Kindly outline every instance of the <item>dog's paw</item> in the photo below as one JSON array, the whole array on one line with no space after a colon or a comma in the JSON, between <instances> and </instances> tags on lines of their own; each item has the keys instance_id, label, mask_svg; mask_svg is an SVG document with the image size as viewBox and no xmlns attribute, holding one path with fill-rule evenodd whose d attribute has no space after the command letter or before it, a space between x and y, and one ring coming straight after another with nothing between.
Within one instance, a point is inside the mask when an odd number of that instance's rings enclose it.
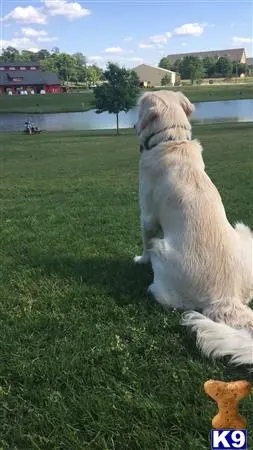
<instances>
[{"instance_id":1,"label":"dog's paw","mask_svg":"<svg viewBox=\"0 0 253 450\"><path fill-rule=\"evenodd\" d=\"M133 263L140 264L145 264L149 262L150 260L149 256L147 255L143 255L141 256L135 256L133 260L135 262Z\"/></svg>"}]
</instances>

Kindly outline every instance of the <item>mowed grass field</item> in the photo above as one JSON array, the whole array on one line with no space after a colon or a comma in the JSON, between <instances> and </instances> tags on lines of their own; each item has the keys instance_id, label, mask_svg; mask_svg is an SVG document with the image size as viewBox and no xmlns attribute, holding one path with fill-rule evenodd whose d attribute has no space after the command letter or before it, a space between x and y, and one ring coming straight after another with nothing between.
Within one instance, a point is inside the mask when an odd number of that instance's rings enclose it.
<instances>
[{"instance_id":1,"label":"mowed grass field","mask_svg":"<svg viewBox=\"0 0 253 450\"><path fill-rule=\"evenodd\" d=\"M22 95L12 96L4 95L0 96L0 113L23 113L27 114L54 113L59 113L81 111L86 111L94 108L95 104L95 99L92 91L87 91L83 93L74 93L68 94L64 93L60 94L34 95L20 96Z\"/></svg>"},{"instance_id":2,"label":"mowed grass field","mask_svg":"<svg viewBox=\"0 0 253 450\"><path fill-rule=\"evenodd\" d=\"M55 133L29 137L18 134L0 134L1 177L0 190L1 199L0 266L1 299L0 306L1 327L0 390L1 399L0 448L4 450L81 450L85 449L118 450L206 450L210 448L211 421L217 410L215 403L203 393L203 383L210 378L222 380L253 379L246 367L236 368L228 365L226 360L215 362L202 356L196 348L194 334L180 327L180 312L166 312L146 296L146 289L152 278L151 267L133 265L132 258L141 251L138 198L138 141L131 131L118 137L109 134ZM221 192L229 221L243 220L253 227L252 206L252 151L253 133L252 124L223 124L194 127L194 134L203 144L206 169ZM249 434L248 449L253 448L253 395L241 403L241 413L247 418Z\"/></svg>"},{"instance_id":3,"label":"mowed grass field","mask_svg":"<svg viewBox=\"0 0 253 450\"><path fill-rule=\"evenodd\" d=\"M95 98L92 90L80 93L58 94L45 95L13 96L12 97L5 95L0 97L0 113L23 113L30 114L41 113L68 112L83 111L95 108ZM246 85L234 85L213 86L204 86L198 85L177 87L173 90L181 90L194 102L243 99L253 99L253 84ZM144 90L140 90L140 94L144 92Z\"/></svg>"}]
</instances>

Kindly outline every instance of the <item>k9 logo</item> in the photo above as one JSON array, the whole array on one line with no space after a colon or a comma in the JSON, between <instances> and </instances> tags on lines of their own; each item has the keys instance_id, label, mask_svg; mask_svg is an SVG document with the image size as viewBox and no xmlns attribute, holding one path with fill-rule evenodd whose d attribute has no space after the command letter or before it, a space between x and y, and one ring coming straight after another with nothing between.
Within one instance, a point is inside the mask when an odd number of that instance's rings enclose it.
<instances>
[{"instance_id":1,"label":"k9 logo","mask_svg":"<svg viewBox=\"0 0 253 450\"><path fill-rule=\"evenodd\" d=\"M230 449L238 449L247 450L247 431L245 430L212 430L211 432L212 446L212 450L216 450L223 449L221 450Z\"/></svg>"}]
</instances>

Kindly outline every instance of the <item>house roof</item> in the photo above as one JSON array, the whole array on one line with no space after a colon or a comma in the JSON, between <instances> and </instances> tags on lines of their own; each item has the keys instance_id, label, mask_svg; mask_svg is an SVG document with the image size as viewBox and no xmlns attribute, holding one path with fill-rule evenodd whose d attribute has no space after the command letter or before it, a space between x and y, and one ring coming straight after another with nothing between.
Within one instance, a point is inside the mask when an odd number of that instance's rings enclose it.
<instances>
[{"instance_id":1,"label":"house roof","mask_svg":"<svg viewBox=\"0 0 253 450\"><path fill-rule=\"evenodd\" d=\"M4 72L0 72L0 85L10 86L19 85L30 85L37 84L56 85L60 84L57 74L52 72L34 71L8 71ZM12 78L22 78L22 81L14 82Z\"/></svg>"},{"instance_id":2,"label":"house roof","mask_svg":"<svg viewBox=\"0 0 253 450\"><path fill-rule=\"evenodd\" d=\"M4 66L11 67L39 67L39 63L37 62L33 62L15 61L4 61L6 62L0 61L0 67L6 67Z\"/></svg>"},{"instance_id":3,"label":"house roof","mask_svg":"<svg viewBox=\"0 0 253 450\"><path fill-rule=\"evenodd\" d=\"M171 72L173 71L169 70L155 66L146 64L141 64L132 69L135 70L142 67L143 68L148 67L146 68L151 68L156 69L163 72L168 73L173 73Z\"/></svg>"},{"instance_id":4,"label":"house roof","mask_svg":"<svg viewBox=\"0 0 253 450\"><path fill-rule=\"evenodd\" d=\"M174 54L168 55L168 58L173 62L186 56L196 56L202 58L207 56L214 57L218 57L225 56L229 57L232 61L237 61L238 63L241 59L245 50L244 48L235 48L237 49L216 50L210 51L194 52L186 53Z\"/></svg>"}]
</instances>

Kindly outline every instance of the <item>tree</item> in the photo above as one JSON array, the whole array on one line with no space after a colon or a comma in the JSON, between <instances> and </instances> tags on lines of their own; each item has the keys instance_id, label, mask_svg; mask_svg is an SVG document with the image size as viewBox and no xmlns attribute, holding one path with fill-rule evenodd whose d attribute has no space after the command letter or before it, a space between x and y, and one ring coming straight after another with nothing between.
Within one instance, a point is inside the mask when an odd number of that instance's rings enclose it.
<instances>
[{"instance_id":1,"label":"tree","mask_svg":"<svg viewBox=\"0 0 253 450\"><path fill-rule=\"evenodd\" d=\"M181 61L182 61L181 59L177 59L174 63L171 70L177 73L180 73L180 69Z\"/></svg>"},{"instance_id":2,"label":"tree","mask_svg":"<svg viewBox=\"0 0 253 450\"><path fill-rule=\"evenodd\" d=\"M83 81L87 81L88 69L86 63L86 57L81 53L76 53L72 55L65 53L61 53L58 47L53 48L51 53L46 49L42 49L36 52L28 50L23 50L19 52L15 47L7 47L0 56L0 61L7 62L20 61L24 62L39 63L41 70L46 71L55 72L62 81L70 81L74 82ZM95 83L102 78L102 69L94 65L93 64L89 77L91 83Z\"/></svg>"},{"instance_id":3,"label":"tree","mask_svg":"<svg viewBox=\"0 0 253 450\"><path fill-rule=\"evenodd\" d=\"M163 57L160 61L158 67L168 70L172 70L173 65L171 61L168 56L167 57Z\"/></svg>"},{"instance_id":4,"label":"tree","mask_svg":"<svg viewBox=\"0 0 253 450\"><path fill-rule=\"evenodd\" d=\"M171 75L169 74L165 74L163 78L161 80L161 85L163 86L167 86L171 84Z\"/></svg>"},{"instance_id":5,"label":"tree","mask_svg":"<svg viewBox=\"0 0 253 450\"><path fill-rule=\"evenodd\" d=\"M48 58L48 59L40 61L40 68L42 71L49 72L55 72L58 76L58 72L55 63L56 62L52 59L54 58Z\"/></svg>"},{"instance_id":6,"label":"tree","mask_svg":"<svg viewBox=\"0 0 253 450\"><path fill-rule=\"evenodd\" d=\"M40 50L36 53L36 57L38 61L46 60L47 59L51 57L50 52L46 49L42 49Z\"/></svg>"},{"instance_id":7,"label":"tree","mask_svg":"<svg viewBox=\"0 0 253 450\"><path fill-rule=\"evenodd\" d=\"M215 73L216 67L216 59L212 57L208 56L203 58L203 66L206 78L207 77L213 77Z\"/></svg>"},{"instance_id":8,"label":"tree","mask_svg":"<svg viewBox=\"0 0 253 450\"><path fill-rule=\"evenodd\" d=\"M89 84L94 85L100 80L101 80L102 75L103 71L99 67L95 65L90 65L92 66L87 67L87 79L89 83Z\"/></svg>"},{"instance_id":9,"label":"tree","mask_svg":"<svg viewBox=\"0 0 253 450\"><path fill-rule=\"evenodd\" d=\"M237 77L241 75L242 74L247 74L248 72L248 68L246 64L236 62L235 60L233 63L233 70L232 68L233 75L235 75Z\"/></svg>"},{"instance_id":10,"label":"tree","mask_svg":"<svg viewBox=\"0 0 253 450\"><path fill-rule=\"evenodd\" d=\"M56 71L59 77L62 81L77 81L78 77L77 70L77 66L75 58L73 56L66 53L54 53L50 59L49 60L53 59L56 70Z\"/></svg>"},{"instance_id":11,"label":"tree","mask_svg":"<svg viewBox=\"0 0 253 450\"><path fill-rule=\"evenodd\" d=\"M66 53L52 53L49 57L40 60L40 66L42 70L47 71L51 71L56 73L62 81L77 81L78 77L76 60L73 56Z\"/></svg>"},{"instance_id":12,"label":"tree","mask_svg":"<svg viewBox=\"0 0 253 450\"><path fill-rule=\"evenodd\" d=\"M87 84L87 61L85 55L80 52L79 52L72 55L74 59L73 61L73 65L75 65L75 69L76 79L77 83L79 81L86 82Z\"/></svg>"},{"instance_id":13,"label":"tree","mask_svg":"<svg viewBox=\"0 0 253 450\"><path fill-rule=\"evenodd\" d=\"M111 114L116 114L117 132L117 136L119 133L119 112L123 111L127 112L136 105L137 99L140 91L139 88L140 81L137 75L134 71L128 70L125 68L120 68L117 64L109 63L104 74L105 83L101 86L97 86L94 90L96 106L96 113L98 114L107 111Z\"/></svg>"},{"instance_id":14,"label":"tree","mask_svg":"<svg viewBox=\"0 0 253 450\"><path fill-rule=\"evenodd\" d=\"M2 50L2 56L4 61L12 62L18 59L20 55L19 56L19 52L16 48L9 46L7 48Z\"/></svg>"},{"instance_id":15,"label":"tree","mask_svg":"<svg viewBox=\"0 0 253 450\"><path fill-rule=\"evenodd\" d=\"M220 57L216 63L216 72L222 76L227 77L233 76L232 75L233 68L233 64L232 62L229 58L225 57Z\"/></svg>"},{"instance_id":16,"label":"tree","mask_svg":"<svg viewBox=\"0 0 253 450\"><path fill-rule=\"evenodd\" d=\"M28 50L22 50L17 58L19 60L25 62L34 62L34 59L35 53L32 52Z\"/></svg>"},{"instance_id":17,"label":"tree","mask_svg":"<svg viewBox=\"0 0 253 450\"><path fill-rule=\"evenodd\" d=\"M59 54L60 52L60 51L59 47L56 46L52 48L51 52L54 54Z\"/></svg>"},{"instance_id":18,"label":"tree","mask_svg":"<svg viewBox=\"0 0 253 450\"><path fill-rule=\"evenodd\" d=\"M72 55L75 60L77 65L82 67L86 65L86 59L85 55L80 52L77 52Z\"/></svg>"},{"instance_id":19,"label":"tree","mask_svg":"<svg viewBox=\"0 0 253 450\"><path fill-rule=\"evenodd\" d=\"M201 59L195 56L185 56L180 63L179 67L179 71L183 79L190 79L192 84L197 80L203 78L204 74L203 64Z\"/></svg>"}]
</instances>

